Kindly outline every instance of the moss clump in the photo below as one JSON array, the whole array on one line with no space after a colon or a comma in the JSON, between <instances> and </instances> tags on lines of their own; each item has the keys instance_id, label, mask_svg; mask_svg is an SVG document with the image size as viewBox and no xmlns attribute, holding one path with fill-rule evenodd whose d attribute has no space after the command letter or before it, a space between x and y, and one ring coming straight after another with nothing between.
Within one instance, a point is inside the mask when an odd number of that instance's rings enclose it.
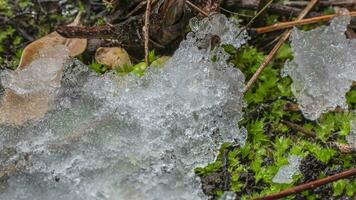
<instances>
[{"instance_id":1,"label":"moss clump","mask_svg":"<svg viewBox=\"0 0 356 200\"><path fill-rule=\"evenodd\" d=\"M287 110L288 105L295 104L295 99L290 89L291 80L287 78L281 78L279 74L284 62L292 57L289 45L285 45L279 52L274 61L263 71L255 85L245 96L247 104L245 111L245 118L240 124L248 129L248 139L245 147L234 147L227 144L222 147L222 152L229 148L227 155L220 154L215 163L210 164L206 167L197 169L196 173L202 178L203 188L211 188L207 194L213 197L218 197L223 193L224 187L213 181L208 182L204 180L220 175L218 183L228 185L226 190L236 192L241 199L246 199L271 194L296 185L333 174L356 166L356 161L351 154L342 154L335 146L329 145L333 142L345 143L345 137L350 131L350 121L356 117L347 111L333 112L325 114L316 122L306 120L298 110ZM245 73L249 79L264 59L264 54L252 47L247 46L238 51L229 46L224 48L232 55L231 62ZM343 180L297 195L301 198L312 199L327 199L333 196L341 196L350 197L354 195L356 191L354 184L355 180ZM280 167L288 163L287 159L289 154L297 155L303 158L300 168L301 173L293 176L293 182L289 184L281 184L273 183L272 180ZM315 137L311 138L285 125L282 120L288 121L298 125L311 132L315 133ZM356 100L353 89L348 96L348 100L351 109ZM297 197L292 195L286 199L292 199ZM225 169L227 174L222 175ZM223 163L225 158L227 162Z\"/></svg>"}]
</instances>

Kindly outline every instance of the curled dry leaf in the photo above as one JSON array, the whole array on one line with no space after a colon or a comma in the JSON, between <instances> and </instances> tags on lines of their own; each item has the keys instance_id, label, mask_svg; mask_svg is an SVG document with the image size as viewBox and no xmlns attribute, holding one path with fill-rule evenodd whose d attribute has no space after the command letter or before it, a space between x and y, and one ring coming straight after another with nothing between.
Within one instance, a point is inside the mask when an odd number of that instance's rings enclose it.
<instances>
[{"instance_id":1,"label":"curled dry leaf","mask_svg":"<svg viewBox=\"0 0 356 200\"><path fill-rule=\"evenodd\" d=\"M18 69L22 69L23 68L29 64L34 60L40 57L40 50L45 49L56 46L57 45L64 45L68 48L69 52L69 55L72 57L79 55L83 52L85 51L87 44L87 39L79 39L75 38L69 39L63 37L56 32L53 32L31 43L27 46L25 48L22 54L20 62ZM76 26L80 25L81 17L81 13L78 13L78 14L75 19L72 23L68 24L68 26Z\"/></svg>"},{"instance_id":2,"label":"curled dry leaf","mask_svg":"<svg viewBox=\"0 0 356 200\"><path fill-rule=\"evenodd\" d=\"M98 48L95 54L95 59L98 63L109 66L112 69L116 69L125 65L132 65L130 58L128 54L125 49L116 47L107 48L105 47L102 47Z\"/></svg>"}]
</instances>

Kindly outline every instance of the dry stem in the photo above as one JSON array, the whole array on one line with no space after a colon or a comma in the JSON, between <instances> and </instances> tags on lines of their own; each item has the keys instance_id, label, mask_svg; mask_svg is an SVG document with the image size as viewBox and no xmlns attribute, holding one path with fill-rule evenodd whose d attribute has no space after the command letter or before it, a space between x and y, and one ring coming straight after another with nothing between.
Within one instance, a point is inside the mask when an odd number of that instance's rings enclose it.
<instances>
[{"instance_id":1,"label":"dry stem","mask_svg":"<svg viewBox=\"0 0 356 200\"><path fill-rule=\"evenodd\" d=\"M209 15L209 14L205 12L205 11L194 4L190 1L188 0L186 0L186 3L191 7L203 15L203 16L208 17Z\"/></svg>"},{"instance_id":2,"label":"dry stem","mask_svg":"<svg viewBox=\"0 0 356 200\"><path fill-rule=\"evenodd\" d=\"M270 195L267 196L254 199L255 200L272 200L281 198L294 194L299 193L303 191L312 189L338 180L351 177L356 175L356 167L352 169L348 170L335 175L329 176L318 180L312 181L308 183L302 184L298 186Z\"/></svg>"},{"instance_id":3,"label":"dry stem","mask_svg":"<svg viewBox=\"0 0 356 200\"><path fill-rule=\"evenodd\" d=\"M354 153L356 150L353 146L347 144L343 144L338 142L325 142L317 138L317 134L315 132L308 130L303 127L299 125L285 120L281 120L281 122L290 128L296 130L301 133L302 133L307 136L316 139L324 144L328 144L337 148L341 154L342 153L347 154Z\"/></svg>"},{"instance_id":4,"label":"dry stem","mask_svg":"<svg viewBox=\"0 0 356 200\"><path fill-rule=\"evenodd\" d=\"M316 136L317 135L313 132L308 130L301 126L285 120L281 120L282 123L286 125L290 128L294 129L306 135L307 136L315 138Z\"/></svg>"},{"instance_id":5,"label":"dry stem","mask_svg":"<svg viewBox=\"0 0 356 200\"><path fill-rule=\"evenodd\" d=\"M149 28L150 22L151 4L151 0L147 0L146 10L145 15L145 23L143 28L144 36L144 44L145 58L145 62L148 67L149 65Z\"/></svg>"},{"instance_id":6,"label":"dry stem","mask_svg":"<svg viewBox=\"0 0 356 200\"><path fill-rule=\"evenodd\" d=\"M265 33L283 29L289 28L294 26L303 25L321 22L328 21L335 17L335 16L339 16L341 14L335 14L331 15L327 15L304 19L293 21L277 23L273 25L259 28L254 29L255 32L259 34L261 33ZM356 16L356 12L350 12L350 16Z\"/></svg>"}]
</instances>

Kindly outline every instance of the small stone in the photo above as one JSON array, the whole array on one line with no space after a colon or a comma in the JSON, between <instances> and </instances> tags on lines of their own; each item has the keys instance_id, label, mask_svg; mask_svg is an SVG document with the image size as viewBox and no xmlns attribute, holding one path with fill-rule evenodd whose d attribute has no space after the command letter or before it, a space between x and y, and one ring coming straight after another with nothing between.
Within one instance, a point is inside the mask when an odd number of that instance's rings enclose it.
<instances>
[{"instance_id":1,"label":"small stone","mask_svg":"<svg viewBox=\"0 0 356 200\"><path fill-rule=\"evenodd\" d=\"M126 65L129 66L133 65L132 64L129 56L125 49L116 47L102 47L98 48L95 54L95 60L99 63L107 66L111 68L112 69L117 69Z\"/></svg>"}]
</instances>

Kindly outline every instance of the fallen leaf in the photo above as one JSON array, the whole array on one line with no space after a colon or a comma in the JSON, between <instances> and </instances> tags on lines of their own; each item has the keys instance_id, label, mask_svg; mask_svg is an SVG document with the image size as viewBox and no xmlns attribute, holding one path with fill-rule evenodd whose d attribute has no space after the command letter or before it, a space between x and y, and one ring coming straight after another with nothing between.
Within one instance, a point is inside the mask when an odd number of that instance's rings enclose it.
<instances>
[{"instance_id":1,"label":"fallen leaf","mask_svg":"<svg viewBox=\"0 0 356 200\"><path fill-rule=\"evenodd\" d=\"M62 78L64 66L69 57L67 48L62 45L57 45L57 46L39 50L39 54L43 56L35 60L25 68L13 71L14 70L6 70L1 73L1 84L4 90L0 100L0 124L11 124L20 126L29 121L35 121L41 119L50 108L51 102L55 100L56 91L60 86Z\"/></svg>"},{"instance_id":2,"label":"fallen leaf","mask_svg":"<svg viewBox=\"0 0 356 200\"><path fill-rule=\"evenodd\" d=\"M21 125L29 120L37 120L43 117L47 111L49 106L49 102L51 97L48 93L43 93L31 94L27 96L21 96L17 94L10 90L5 90L2 101L0 112L0 122L10 124L17 125Z\"/></svg>"},{"instance_id":3,"label":"fallen leaf","mask_svg":"<svg viewBox=\"0 0 356 200\"><path fill-rule=\"evenodd\" d=\"M128 54L125 49L116 47L107 48L105 47L101 47L99 48L98 48L95 54L95 59L98 63L109 66L112 69L117 69L124 66L125 65L132 65L130 58Z\"/></svg>"},{"instance_id":4,"label":"fallen leaf","mask_svg":"<svg viewBox=\"0 0 356 200\"><path fill-rule=\"evenodd\" d=\"M29 64L34 60L40 57L40 50L42 49L46 49L50 47L53 47L57 45L64 45L68 48L69 54L72 57L79 55L86 49L87 43L87 39L78 39L76 38L68 39L61 36L56 32L53 32L27 45L23 51L18 69L22 69L23 68ZM72 23L68 24L68 26L76 26L80 25L81 15L79 12L75 19Z\"/></svg>"}]
</instances>

